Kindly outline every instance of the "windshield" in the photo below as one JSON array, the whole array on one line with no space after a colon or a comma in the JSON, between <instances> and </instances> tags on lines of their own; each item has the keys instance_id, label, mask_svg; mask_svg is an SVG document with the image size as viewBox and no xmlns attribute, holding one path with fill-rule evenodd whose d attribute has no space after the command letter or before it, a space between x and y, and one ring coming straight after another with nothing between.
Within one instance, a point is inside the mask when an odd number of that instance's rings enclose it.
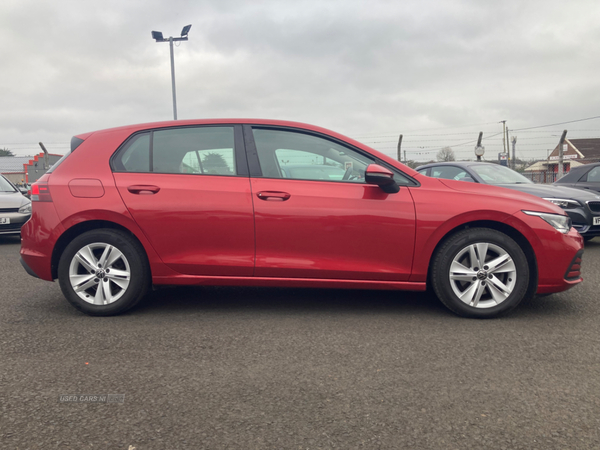
<instances>
[{"instance_id":1,"label":"windshield","mask_svg":"<svg viewBox=\"0 0 600 450\"><path fill-rule=\"evenodd\" d=\"M471 165L470 169L474 171L479 177L483 179L486 184L496 185L503 184L530 184L534 183L517 172L510 169L504 166L488 164L482 164L480 165Z\"/></svg>"},{"instance_id":2,"label":"windshield","mask_svg":"<svg viewBox=\"0 0 600 450\"><path fill-rule=\"evenodd\" d=\"M16 192L16 190L4 177L0 176L0 192Z\"/></svg>"}]
</instances>

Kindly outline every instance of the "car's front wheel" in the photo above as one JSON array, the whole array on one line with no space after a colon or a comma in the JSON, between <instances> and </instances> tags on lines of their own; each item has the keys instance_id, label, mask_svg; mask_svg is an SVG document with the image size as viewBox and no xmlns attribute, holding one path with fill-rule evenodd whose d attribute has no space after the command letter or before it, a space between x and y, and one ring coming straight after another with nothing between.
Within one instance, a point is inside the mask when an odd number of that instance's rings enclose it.
<instances>
[{"instance_id":1,"label":"car's front wheel","mask_svg":"<svg viewBox=\"0 0 600 450\"><path fill-rule=\"evenodd\" d=\"M146 293L150 284L150 273L145 254L139 243L123 232L110 229L99 229L84 233L77 237L66 247L59 261L58 274L59 284L64 295L73 306L86 314L103 316L119 314L136 305Z\"/></svg>"},{"instance_id":2,"label":"car's front wheel","mask_svg":"<svg viewBox=\"0 0 600 450\"><path fill-rule=\"evenodd\" d=\"M496 230L484 228L474 228L461 231L450 237L435 254L432 267L431 282L438 298L450 309L461 316L480 318L489 318L504 314L516 307L527 296L529 281L529 268L526 256L520 246L509 236Z\"/></svg>"}]
</instances>

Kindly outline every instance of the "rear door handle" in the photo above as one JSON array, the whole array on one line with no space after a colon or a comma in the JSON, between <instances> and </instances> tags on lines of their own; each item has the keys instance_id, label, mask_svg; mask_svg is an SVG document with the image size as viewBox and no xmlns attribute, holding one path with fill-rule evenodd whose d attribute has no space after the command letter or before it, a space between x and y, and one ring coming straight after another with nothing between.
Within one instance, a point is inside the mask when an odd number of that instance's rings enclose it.
<instances>
[{"instance_id":1,"label":"rear door handle","mask_svg":"<svg viewBox=\"0 0 600 450\"><path fill-rule=\"evenodd\" d=\"M128 191L134 194L141 195L150 195L158 193L160 191L160 187L152 185L133 185L126 187Z\"/></svg>"},{"instance_id":2,"label":"rear door handle","mask_svg":"<svg viewBox=\"0 0 600 450\"><path fill-rule=\"evenodd\" d=\"M257 197L262 200L269 201L284 201L288 200L291 196L290 194L285 192L271 191L262 191L258 193L257 192Z\"/></svg>"}]
</instances>

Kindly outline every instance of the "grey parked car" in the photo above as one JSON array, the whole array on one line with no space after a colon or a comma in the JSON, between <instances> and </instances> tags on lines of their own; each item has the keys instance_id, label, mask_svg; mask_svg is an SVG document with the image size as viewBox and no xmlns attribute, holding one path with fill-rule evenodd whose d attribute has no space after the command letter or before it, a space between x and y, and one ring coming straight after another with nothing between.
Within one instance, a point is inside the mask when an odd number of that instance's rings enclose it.
<instances>
[{"instance_id":1,"label":"grey parked car","mask_svg":"<svg viewBox=\"0 0 600 450\"><path fill-rule=\"evenodd\" d=\"M497 164L478 162L439 162L424 165L417 168L418 172L434 178L451 179L493 185L511 189L541 197L563 208L572 220L573 227L587 240L600 236L600 195L578 189L553 185L536 184L519 173L504 166Z\"/></svg>"},{"instance_id":2,"label":"grey parked car","mask_svg":"<svg viewBox=\"0 0 600 450\"><path fill-rule=\"evenodd\" d=\"M559 186L570 187L600 192L600 162L596 163L587 164L573 168L570 172L555 182L554 185Z\"/></svg>"},{"instance_id":3,"label":"grey parked car","mask_svg":"<svg viewBox=\"0 0 600 450\"><path fill-rule=\"evenodd\" d=\"M0 175L0 235L11 234L20 234L21 228L26 221L31 217L31 201L22 194L12 183L7 180L4 176Z\"/></svg>"}]
</instances>

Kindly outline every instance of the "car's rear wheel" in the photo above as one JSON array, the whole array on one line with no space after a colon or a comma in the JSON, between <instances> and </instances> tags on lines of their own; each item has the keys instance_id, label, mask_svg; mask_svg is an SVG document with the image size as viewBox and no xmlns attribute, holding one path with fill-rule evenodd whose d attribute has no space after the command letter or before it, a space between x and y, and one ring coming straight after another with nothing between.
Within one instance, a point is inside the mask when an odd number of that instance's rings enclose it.
<instances>
[{"instance_id":1,"label":"car's rear wheel","mask_svg":"<svg viewBox=\"0 0 600 450\"><path fill-rule=\"evenodd\" d=\"M100 229L87 232L74 239L66 248L59 261L58 276L60 287L67 300L75 307L86 314L106 316L119 314L135 306L147 292L150 282L150 272L144 252L139 243L123 232L110 229Z\"/></svg>"},{"instance_id":2,"label":"car's rear wheel","mask_svg":"<svg viewBox=\"0 0 600 450\"><path fill-rule=\"evenodd\" d=\"M491 318L507 313L518 305L527 296L529 281L529 268L526 256L518 244L507 235L496 230L484 228L474 228L461 231L450 237L435 254L432 267L431 282L438 298L450 309L461 316L479 318Z\"/></svg>"}]
</instances>

